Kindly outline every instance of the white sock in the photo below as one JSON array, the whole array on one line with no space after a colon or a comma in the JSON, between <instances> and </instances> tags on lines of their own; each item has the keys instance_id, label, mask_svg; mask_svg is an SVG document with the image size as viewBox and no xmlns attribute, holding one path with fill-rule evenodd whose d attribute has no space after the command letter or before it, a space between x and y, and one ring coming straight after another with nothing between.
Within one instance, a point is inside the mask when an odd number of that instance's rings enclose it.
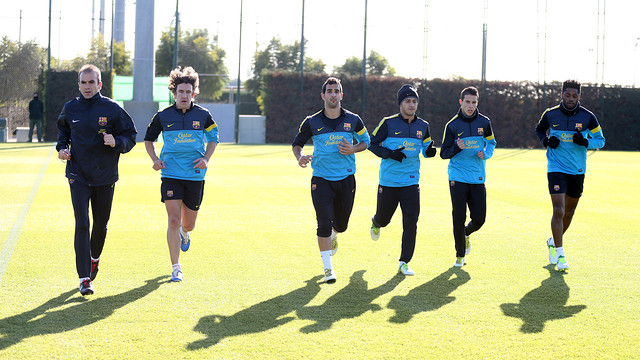
<instances>
[{"instance_id":1,"label":"white sock","mask_svg":"<svg viewBox=\"0 0 640 360\"><path fill-rule=\"evenodd\" d=\"M565 256L564 254L563 247L556 247L556 252L558 256Z\"/></svg>"},{"instance_id":2,"label":"white sock","mask_svg":"<svg viewBox=\"0 0 640 360\"><path fill-rule=\"evenodd\" d=\"M325 269L332 269L331 256L331 251L329 250L325 251L320 251L320 254L322 259L323 265Z\"/></svg>"},{"instance_id":3,"label":"white sock","mask_svg":"<svg viewBox=\"0 0 640 360\"><path fill-rule=\"evenodd\" d=\"M553 237L550 237L547 242L548 242L549 247L550 246L554 246L555 248L555 243Z\"/></svg>"},{"instance_id":4,"label":"white sock","mask_svg":"<svg viewBox=\"0 0 640 360\"><path fill-rule=\"evenodd\" d=\"M172 265L172 270L180 269L181 271L181 265L178 263Z\"/></svg>"},{"instance_id":5,"label":"white sock","mask_svg":"<svg viewBox=\"0 0 640 360\"><path fill-rule=\"evenodd\" d=\"M82 282L86 280L90 280L90 278L88 277L84 277L86 278L80 278L80 282Z\"/></svg>"},{"instance_id":6,"label":"white sock","mask_svg":"<svg viewBox=\"0 0 640 360\"><path fill-rule=\"evenodd\" d=\"M96 259L95 260L92 256L91 259L92 260L90 261L95 262L99 261L100 258Z\"/></svg>"}]
</instances>

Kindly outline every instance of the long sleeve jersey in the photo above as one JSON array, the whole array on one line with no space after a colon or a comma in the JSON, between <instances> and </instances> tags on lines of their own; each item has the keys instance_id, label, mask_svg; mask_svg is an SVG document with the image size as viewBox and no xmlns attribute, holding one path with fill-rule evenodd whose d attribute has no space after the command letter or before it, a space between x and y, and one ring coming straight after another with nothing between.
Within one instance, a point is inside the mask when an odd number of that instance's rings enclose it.
<instances>
[{"instance_id":1,"label":"long sleeve jersey","mask_svg":"<svg viewBox=\"0 0 640 360\"><path fill-rule=\"evenodd\" d=\"M161 170L161 177L167 178L196 181L204 180L207 169L194 168L194 160L204 157L206 150L206 143L211 142L219 142L218 128L209 111L195 103L184 113L179 109L174 104L158 112L153 118L147 129L144 141L155 141L162 132L164 143L159 157L165 164L165 168Z\"/></svg>"},{"instance_id":2,"label":"long sleeve jersey","mask_svg":"<svg viewBox=\"0 0 640 360\"><path fill-rule=\"evenodd\" d=\"M387 117L383 118L372 134L369 150L381 158L379 177L379 184L383 186L396 187L403 187L419 184L420 170L420 152L426 157L425 151L432 142L429 123L417 116L411 123L400 114ZM389 158L389 151L401 148L406 157L402 162Z\"/></svg>"},{"instance_id":3,"label":"long sleeve jersey","mask_svg":"<svg viewBox=\"0 0 640 360\"><path fill-rule=\"evenodd\" d=\"M341 115L335 119L329 119L324 114L324 109L305 118L300 125L298 133L294 139L292 145L303 147L309 139L313 140L314 147L313 158L311 165L313 169L313 176L321 177L330 181L338 181L356 173L355 154L343 155L339 153L338 144L345 139L353 144L354 138L357 143L365 142L368 148L370 141L370 137L362 120L358 115L342 108Z\"/></svg>"},{"instance_id":4,"label":"long sleeve jersey","mask_svg":"<svg viewBox=\"0 0 640 360\"><path fill-rule=\"evenodd\" d=\"M548 163L548 172L559 172L574 175L584 174L586 171L586 165L587 149L597 149L602 148L605 144L605 140L599 123L594 114L579 104L572 110L567 109L562 102L560 104L545 111L536 127L536 133L541 142L547 137L547 130L549 133L549 137L554 136L560 140L558 147L554 149L549 147L546 152ZM573 143L573 137L576 132L580 132L588 141L588 147Z\"/></svg>"},{"instance_id":5,"label":"long sleeve jersey","mask_svg":"<svg viewBox=\"0 0 640 360\"><path fill-rule=\"evenodd\" d=\"M480 113L476 110L472 117L465 116L460 109L458 112L445 126L442 145L440 153L442 159L449 159L448 170L448 176L450 181L455 181L472 184L480 184L484 183L486 178L485 161L492 157L496 145L496 141L494 136L489 118ZM464 139L464 149L460 149L456 143L458 138ZM477 154L479 150L484 152L484 159L480 159Z\"/></svg>"},{"instance_id":6,"label":"long sleeve jersey","mask_svg":"<svg viewBox=\"0 0 640 360\"><path fill-rule=\"evenodd\" d=\"M66 103L59 116L57 122L58 136L56 150L69 149L71 153L71 157L66 166L66 178L91 186L99 186L113 184L118 180L118 163L120 154L130 151L136 145L136 128L129 114L112 99L102 96L99 92L91 98L87 99L80 96ZM104 133L112 134L115 139L115 147L104 145Z\"/></svg>"}]
</instances>

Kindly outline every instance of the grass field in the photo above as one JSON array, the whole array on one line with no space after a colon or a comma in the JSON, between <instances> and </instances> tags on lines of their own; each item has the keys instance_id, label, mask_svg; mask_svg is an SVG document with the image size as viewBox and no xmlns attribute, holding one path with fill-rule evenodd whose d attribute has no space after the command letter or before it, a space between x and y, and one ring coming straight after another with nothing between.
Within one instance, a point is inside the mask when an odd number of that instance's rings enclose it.
<instances>
[{"instance_id":1,"label":"grass field","mask_svg":"<svg viewBox=\"0 0 640 360\"><path fill-rule=\"evenodd\" d=\"M631 359L640 357L640 277L638 267L638 180L640 176L640 153L600 151L589 154L585 192L564 242L571 271L559 274L548 265L545 240L549 235L551 206L546 186L546 161L543 150L498 149L487 163L488 214L485 226L472 237L472 250L463 269L452 268L455 258L446 165L439 157L422 161L421 209L416 250L411 265L417 275L405 278L396 274L400 247L401 220L399 211L376 243L369 238L370 219L374 211L379 160L369 152L357 154L357 195L349 229L339 237L339 250L333 260L339 280L333 285L321 284L322 267L315 239L315 215L308 192L311 169L299 169L287 145L255 146L221 144L211 160L202 207L189 251L180 255L185 277L182 283L169 283L170 263L165 237L167 213L159 199L159 174L154 171L141 143L122 157L109 231L93 296L80 297L73 250L74 220L63 166L49 144L12 144L0 144L0 305L0 359L156 358L269 359Z\"/></svg>"}]
</instances>

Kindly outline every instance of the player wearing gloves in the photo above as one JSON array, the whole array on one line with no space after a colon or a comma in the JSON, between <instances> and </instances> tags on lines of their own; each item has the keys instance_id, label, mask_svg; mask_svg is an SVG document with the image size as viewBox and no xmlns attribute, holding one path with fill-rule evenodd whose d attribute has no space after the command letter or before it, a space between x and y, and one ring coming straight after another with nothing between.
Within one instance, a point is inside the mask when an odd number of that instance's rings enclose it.
<instances>
[{"instance_id":1,"label":"player wearing gloves","mask_svg":"<svg viewBox=\"0 0 640 360\"><path fill-rule=\"evenodd\" d=\"M372 219L370 233L372 240L377 240L380 236L380 228L387 226L400 203L403 219L402 249L399 261L399 272L405 275L414 275L414 272L408 265L414 254L418 220L420 212L419 178L420 174L420 152L425 157L435 157L436 149L433 145L428 122L420 118L416 114L419 98L416 89L408 83L399 88L397 95L400 113L382 119L377 128L373 131L369 150L381 158L376 212Z\"/></svg>"},{"instance_id":2,"label":"player wearing gloves","mask_svg":"<svg viewBox=\"0 0 640 360\"><path fill-rule=\"evenodd\" d=\"M448 174L452 204L453 232L455 241L456 259L454 266L461 267L465 264L465 257L470 251L469 235L481 228L485 221L486 215L485 161L492 157L496 143L489 118L480 113L477 109L479 96L478 91L475 87L468 87L462 90L459 101L460 107L458 112L445 126L443 141L440 154L442 159L449 159ZM469 208L471 221L465 226L467 204Z\"/></svg>"},{"instance_id":3,"label":"player wearing gloves","mask_svg":"<svg viewBox=\"0 0 640 360\"><path fill-rule=\"evenodd\" d=\"M548 162L548 185L553 208L553 213L551 221L551 230L552 236L546 240L549 251L549 261L553 264L557 264L557 269L563 271L569 268L563 249L563 236L571 224L579 199L582 195L586 165L587 149L598 149L604 147L605 141L600 125L594 114L579 104L581 84L574 80L568 80L563 83L562 90L562 99L560 104L545 111L536 127L536 134L547 150L546 154Z\"/></svg>"}]
</instances>

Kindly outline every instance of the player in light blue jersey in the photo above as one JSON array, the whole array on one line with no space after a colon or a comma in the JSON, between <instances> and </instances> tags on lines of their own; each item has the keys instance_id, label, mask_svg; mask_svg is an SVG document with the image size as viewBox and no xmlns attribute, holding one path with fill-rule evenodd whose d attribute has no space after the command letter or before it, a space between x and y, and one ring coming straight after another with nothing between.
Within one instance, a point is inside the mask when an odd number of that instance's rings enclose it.
<instances>
[{"instance_id":1,"label":"player in light blue jersey","mask_svg":"<svg viewBox=\"0 0 640 360\"><path fill-rule=\"evenodd\" d=\"M403 229L401 251L398 271L405 275L414 275L414 271L408 265L412 258L414 253L417 231L417 224L420 212L420 192L419 188L420 170L420 153L425 157L435 157L436 151L430 133L430 127L427 121L420 118L416 115L419 98L417 91L411 84L405 84L398 90L397 97L400 113L387 117L382 120L372 134L369 150L381 158L376 212L373 217L370 233L372 239L377 241L380 236L380 228L388 226L399 204L402 212Z\"/></svg>"},{"instance_id":2,"label":"player in light blue jersey","mask_svg":"<svg viewBox=\"0 0 640 360\"><path fill-rule=\"evenodd\" d=\"M477 108L479 95L476 87L467 87L461 91L459 102L461 107L458 112L445 126L443 141L440 154L443 159L449 159L448 174L452 204L453 232L455 241L456 259L454 266L461 267L465 264L465 257L470 251L469 235L481 228L485 221L486 215L485 161L492 157L496 144L495 139L489 118L480 113ZM467 205L469 209L471 221L465 226Z\"/></svg>"},{"instance_id":3,"label":"player in light blue jersey","mask_svg":"<svg viewBox=\"0 0 640 360\"><path fill-rule=\"evenodd\" d=\"M175 100L175 104L157 113L149 124L145 137L145 147L152 161L154 170L161 170L161 199L165 204L168 216L167 240L172 264L171 281L179 282L184 278L179 260L180 250L187 251L190 245L190 233L194 229L204 190L204 180L209 161L215 150L219 140L217 125L208 110L192 102L199 91L199 76L192 67L178 68L172 71L169 77L169 88ZM162 132L164 142L160 157L157 156L154 143Z\"/></svg>"},{"instance_id":4,"label":"player in light blue jersey","mask_svg":"<svg viewBox=\"0 0 640 360\"><path fill-rule=\"evenodd\" d=\"M298 162L299 166L304 168L311 164L313 171L311 182L311 193L317 219L317 240L324 268L325 283L335 283L336 275L330 258L337 250L337 234L346 231L353 206L356 186L355 179L355 153L366 150L370 142L368 133L361 118L357 115L341 107L343 94L340 80L330 76L323 85L321 95L324 102L324 109L304 119L292 144L292 151ZM303 148L309 139L313 139L314 149L313 155L303 155Z\"/></svg>"},{"instance_id":5,"label":"player in light blue jersey","mask_svg":"<svg viewBox=\"0 0 640 360\"><path fill-rule=\"evenodd\" d=\"M581 84L574 80L568 80L563 83L562 92L562 99L559 105L546 110L543 114L536 128L536 134L545 148L548 162L548 185L553 208L553 213L551 221L551 230L552 236L546 240L549 251L549 260L552 264L556 264L558 270L563 271L569 268L564 252L563 243L563 236L571 224L579 199L582 195L586 166L587 150L603 148L605 141L600 125L594 114L579 104Z\"/></svg>"}]
</instances>

